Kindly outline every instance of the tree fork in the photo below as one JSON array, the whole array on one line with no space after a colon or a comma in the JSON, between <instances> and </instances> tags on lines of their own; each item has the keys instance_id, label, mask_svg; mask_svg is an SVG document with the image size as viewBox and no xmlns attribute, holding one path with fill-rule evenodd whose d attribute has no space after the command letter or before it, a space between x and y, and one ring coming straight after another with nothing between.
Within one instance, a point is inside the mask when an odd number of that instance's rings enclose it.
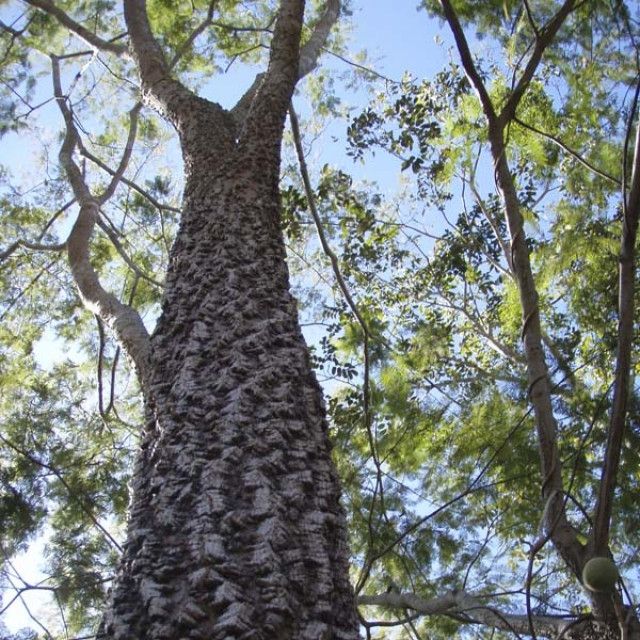
<instances>
[{"instance_id":1,"label":"tree fork","mask_svg":"<svg viewBox=\"0 0 640 640\"><path fill-rule=\"evenodd\" d=\"M127 0L124 5L135 57L141 74L144 99L172 122L179 133L186 173L183 214L170 258L162 312L151 340L150 383L145 397L146 422L133 479L133 495L125 550L101 629L103 637L116 639L249 638L357 639L358 625L348 571L345 516L339 503L339 483L331 458L322 393L314 375L290 290L284 242L280 227L279 166L284 119L295 84L300 76L299 43L304 3L299 0L283 0L275 25L269 68L243 99L243 108L233 113L192 93L169 76L169 67L152 35L143 1ZM319 24L326 33L337 16L335 0ZM313 52L319 53L318 39L311 38Z\"/></svg>"}]
</instances>

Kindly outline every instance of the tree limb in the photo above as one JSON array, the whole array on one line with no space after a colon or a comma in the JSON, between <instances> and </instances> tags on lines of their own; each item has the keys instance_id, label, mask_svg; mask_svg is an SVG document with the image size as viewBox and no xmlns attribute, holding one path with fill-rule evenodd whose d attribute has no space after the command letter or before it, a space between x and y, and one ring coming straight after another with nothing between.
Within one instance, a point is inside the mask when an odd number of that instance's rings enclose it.
<instances>
[{"instance_id":1,"label":"tree limb","mask_svg":"<svg viewBox=\"0 0 640 640\"><path fill-rule=\"evenodd\" d=\"M323 14L317 23L308 41L300 47L297 66L297 76L294 81L297 82L317 67L319 57L322 52L330 32L339 17L341 6L341 0L327 0ZM255 97L262 84L265 80L266 74L261 73L256 76L251 86L243 95L231 110L231 114L239 128L246 118ZM274 31L274 41L276 36Z\"/></svg>"},{"instance_id":2,"label":"tree limb","mask_svg":"<svg viewBox=\"0 0 640 640\"><path fill-rule=\"evenodd\" d=\"M503 128L515 115L516 110L537 69L545 50L553 41L557 33L570 13L575 9L576 0L566 0L553 17L541 30L537 31L534 49L518 82L500 112L498 118Z\"/></svg>"},{"instance_id":3,"label":"tree limb","mask_svg":"<svg viewBox=\"0 0 640 640\"><path fill-rule=\"evenodd\" d=\"M26 3L43 11L57 19L59 23L66 27L93 48L119 55L128 55L128 50L127 46L115 42L122 36L109 40L105 40L74 20L66 13L54 4L53 0L25 0Z\"/></svg>"},{"instance_id":4,"label":"tree limb","mask_svg":"<svg viewBox=\"0 0 640 640\"><path fill-rule=\"evenodd\" d=\"M331 30L338 18L341 10L341 0L327 0L324 12L314 29L308 41L301 47L298 68L298 80L304 77L317 67L319 57L326 43Z\"/></svg>"},{"instance_id":5,"label":"tree limb","mask_svg":"<svg viewBox=\"0 0 640 640\"><path fill-rule=\"evenodd\" d=\"M73 117L61 89L59 64L56 56L51 56L52 65L54 92L57 102L66 124L66 132L59 154L60 160L65 170L80 210L66 243L70 268L84 306L99 316L115 333L134 362L142 387L146 385L148 373L150 346L148 333L138 313L131 307L121 302L113 295L102 287L98 275L91 264L89 247L95 226L98 220L99 204L86 184L81 171L73 159L73 155L79 136L74 124Z\"/></svg>"},{"instance_id":6,"label":"tree limb","mask_svg":"<svg viewBox=\"0 0 640 640\"><path fill-rule=\"evenodd\" d=\"M541 491L545 507L546 530L551 533L553 543L577 577L581 574L584 550L566 516L562 473L557 441L557 426L551 399L551 385L543 347L538 294L532 269L519 199L507 156L507 145L504 134L505 125L515 114L515 109L528 86L545 50L574 6L576 0L566 0L554 17L541 31L533 53L522 75L509 99L497 117L490 98L474 64L461 26L450 0L440 0L454 37L465 72L479 95L488 124L487 129L495 173L496 185L500 194L511 241L509 262L517 282L522 313L522 340L526 360L529 386L528 392L535 415L543 481Z\"/></svg>"},{"instance_id":7,"label":"tree limb","mask_svg":"<svg viewBox=\"0 0 640 640\"><path fill-rule=\"evenodd\" d=\"M503 612L496 608L483 603L484 597L471 594L465 591L453 591L442 596L426 599L411 593L402 593L392 592L375 595L361 595L356 598L359 606L380 606L391 608L409 609L424 615L444 615L469 624L479 624L484 626L507 631L520 635L531 635L527 616ZM548 616L535 616L534 621L537 631L542 635L553 637L557 636L566 626L567 618Z\"/></svg>"},{"instance_id":8,"label":"tree limb","mask_svg":"<svg viewBox=\"0 0 640 640\"><path fill-rule=\"evenodd\" d=\"M497 119L497 117L494 106L483 81L473 60L468 44L467 40L457 15L450 1L451 0L440 0L440 4L443 10L445 18L452 32L461 60L466 75L477 94L480 100L484 113L491 124Z\"/></svg>"},{"instance_id":9,"label":"tree limb","mask_svg":"<svg viewBox=\"0 0 640 640\"><path fill-rule=\"evenodd\" d=\"M185 100L195 99L195 95L183 85L171 76L171 70L160 45L155 38L152 32L147 13L146 0L124 0L124 16L129 32L133 56L140 74L143 101L149 104L176 125L180 110L178 105Z\"/></svg>"},{"instance_id":10,"label":"tree limb","mask_svg":"<svg viewBox=\"0 0 640 640\"><path fill-rule=\"evenodd\" d=\"M633 164L629 193L623 201L623 219L619 267L618 320L618 335L615 378L612 413L610 417L604 463L601 477L592 537L594 550L597 555L606 553L608 549L610 523L624 430L626 422L632 349L634 333L635 248L640 210L640 120L636 126L636 135ZM627 131L627 140L631 137L632 125L636 112L640 91L640 81L637 85ZM623 175L623 183L626 188L626 175Z\"/></svg>"}]
</instances>

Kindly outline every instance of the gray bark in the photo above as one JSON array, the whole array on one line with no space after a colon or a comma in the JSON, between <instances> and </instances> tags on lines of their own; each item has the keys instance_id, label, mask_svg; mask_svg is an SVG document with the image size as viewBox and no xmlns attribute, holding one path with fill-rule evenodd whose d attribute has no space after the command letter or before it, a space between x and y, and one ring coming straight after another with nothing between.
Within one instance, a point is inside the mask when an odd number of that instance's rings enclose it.
<instances>
[{"instance_id":1,"label":"gray bark","mask_svg":"<svg viewBox=\"0 0 640 640\"><path fill-rule=\"evenodd\" d=\"M248 154L236 151L215 174L195 157L187 189L183 222L172 253L163 313L152 341L152 376L146 430L134 479L134 498L124 558L104 627L107 638L356 638L358 634L348 572L344 513L340 509L338 482L331 460L321 392L313 374L291 294L278 218L277 167L255 166Z\"/></svg>"},{"instance_id":2,"label":"gray bark","mask_svg":"<svg viewBox=\"0 0 640 640\"><path fill-rule=\"evenodd\" d=\"M283 0L272 46L271 62L241 123L218 105L199 98L168 78L165 63L149 37L143 4L134 0L124 5L142 77L144 99L171 120L180 136L186 174L183 215L171 254L162 313L152 339L146 402L146 423L133 480L129 527L123 556L101 629L102 637L123 640L241 639L357 639L358 627L353 594L349 583L345 517L339 502L339 482L332 462L321 390L315 378L290 291L284 244L280 227L279 158L285 115L298 74L296 54L301 22L301 1Z\"/></svg>"}]
</instances>

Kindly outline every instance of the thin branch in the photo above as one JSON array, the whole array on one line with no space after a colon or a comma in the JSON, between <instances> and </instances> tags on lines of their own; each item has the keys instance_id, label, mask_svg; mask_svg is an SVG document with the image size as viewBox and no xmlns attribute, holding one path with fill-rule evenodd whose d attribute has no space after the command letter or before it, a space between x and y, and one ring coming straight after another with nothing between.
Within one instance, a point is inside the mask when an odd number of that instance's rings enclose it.
<instances>
[{"instance_id":1,"label":"thin branch","mask_svg":"<svg viewBox=\"0 0 640 640\"><path fill-rule=\"evenodd\" d=\"M40 251L63 251L66 247L66 243L49 244L41 242L49 229L54 223L67 209L73 205L75 198L66 203L54 213L36 237L34 241L20 239L14 242L6 249L0 252L0 263L10 257L18 248L23 247L31 250Z\"/></svg>"},{"instance_id":2,"label":"thin branch","mask_svg":"<svg viewBox=\"0 0 640 640\"><path fill-rule=\"evenodd\" d=\"M118 300L115 296L104 289L96 272L91 264L89 246L94 230L99 218L99 204L85 182L83 173L72 157L79 138L71 110L67 104L61 88L59 63L56 57L52 55L52 72L55 97L66 124L66 131L59 155L61 163L65 170L75 197L80 207L80 211L67 240L67 252L72 274L84 306L101 317L104 322L113 330L133 360L139 375L142 386L146 385L150 349L149 335L140 316L134 309Z\"/></svg>"},{"instance_id":3,"label":"thin branch","mask_svg":"<svg viewBox=\"0 0 640 640\"><path fill-rule=\"evenodd\" d=\"M0 440L17 453L34 464L51 472L60 482L66 490L70 497L76 501L85 514L94 525L104 536L107 541L117 550L121 553L123 549L114 538L98 520L84 500L75 492L57 468L41 460L8 439L0 432Z\"/></svg>"},{"instance_id":4,"label":"thin branch","mask_svg":"<svg viewBox=\"0 0 640 640\"><path fill-rule=\"evenodd\" d=\"M308 205L316 226L319 241L324 253L330 260L336 281L348 305L359 324L366 338L371 338L367 323L361 313L341 272L339 261L335 253L331 248L327 239L317 207L314 194L309 175L301 139L299 124L293 105L291 105L289 112L292 131ZM369 400L367 391L363 400L366 414L367 413ZM365 378L368 379L368 367L365 367ZM365 353L365 364L368 359L368 353Z\"/></svg>"},{"instance_id":5,"label":"thin branch","mask_svg":"<svg viewBox=\"0 0 640 640\"><path fill-rule=\"evenodd\" d=\"M338 53L327 48L323 47L322 51L338 59L348 65L360 70L369 75L382 80L393 85L401 85L402 82L388 77L371 68L358 63Z\"/></svg>"},{"instance_id":6,"label":"thin branch","mask_svg":"<svg viewBox=\"0 0 640 640\"><path fill-rule=\"evenodd\" d=\"M298 119L292 103L289 108L290 121L306 197L309 208L315 223L318 236L323 251L330 261L335 278L346 302L361 328L363 335L363 416L372 458L376 469L376 483L372 498L372 502L369 514L369 529L370 539L373 540L373 526L372 521L376 499L379 495L382 510L384 510L384 492L383 488L381 464L372 428L372 418L370 406L370 345L371 335L366 321L354 299L342 274L338 258L331 248L327 239L317 207L314 194L309 175L302 143Z\"/></svg>"},{"instance_id":7,"label":"thin branch","mask_svg":"<svg viewBox=\"0 0 640 640\"><path fill-rule=\"evenodd\" d=\"M173 69L198 37L212 24L213 14L218 0L210 0L206 17L191 33L179 48L174 56L168 65L169 69Z\"/></svg>"},{"instance_id":8,"label":"thin branch","mask_svg":"<svg viewBox=\"0 0 640 640\"><path fill-rule=\"evenodd\" d=\"M142 270L128 254L119 240L116 234L111 227L104 223L102 219L98 218L97 223L99 227L103 230L123 260L132 271L139 277L145 280L156 287L161 290L164 288L162 283L146 273Z\"/></svg>"},{"instance_id":9,"label":"thin branch","mask_svg":"<svg viewBox=\"0 0 640 640\"><path fill-rule=\"evenodd\" d=\"M13 589L18 592L18 598L27 614L31 620L43 630L45 637L49 639L53 639L54 637L50 632L46 626L34 615L28 605L23 596L23 590L20 590L14 583L13 579L9 576L6 576L7 580Z\"/></svg>"},{"instance_id":10,"label":"thin branch","mask_svg":"<svg viewBox=\"0 0 640 640\"><path fill-rule=\"evenodd\" d=\"M593 534L594 549L596 554L605 553L608 549L610 523L621 450L626 423L631 363L631 354L634 336L634 311L635 267L636 260L635 248L640 210L640 119L636 126L636 136L632 171L628 195L623 202L623 219L619 267L618 320L618 335L613 403L609 424L605 455L598 496ZM631 138L640 92L640 79L637 84L627 130L626 141ZM623 186L628 178L623 174Z\"/></svg>"},{"instance_id":11,"label":"thin branch","mask_svg":"<svg viewBox=\"0 0 640 640\"><path fill-rule=\"evenodd\" d=\"M528 20L531 27L537 39L540 37L540 33L533 16L528 0L523 0L523 2Z\"/></svg>"},{"instance_id":12,"label":"thin branch","mask_svg":"<svg viewBox=\"0 0 640 640\"><path fill-rule=\"evenodd\" d=\"M63 251L66 247L66 243L52 244L32 242L20 239L15 241L8 247L2 251L0 251L0 263L1 263L10 257L18 248L23 247L31 250L40 251L49 251L58 252Z\"/></svg>"},{"instance_id":13,"label":"thin branch","mask_svg":"<svg viewBox=\"0 0 640 640\"><path fill-rule=\"evenodd\" d=\"M50 268L55 264L57 260L52 260L39 270L39 271L19 293L10 300L6 301L3 307L3 311L0 315L0 322L2 322L7 316L11 310L26 294L33 286L35 286L45 273L48 273Z\"/></svg>"},{"instance_id":14,"label":"thin branch","mask_svg":"<svg viewBox=\"0 0 640 640\"><path fill-rule=\"evenodd\" d=\"M142 103L138 102L134 106L129 113L129 117L130 123L129 128L129 132L123 153L118 167L112 175L112 179L103 194L99 196L98 201L101 205L108 201L113 195L127 168L131 157L137 133L137 123L139 114L142 107Z\"/></svg>"},{"instance_id":15,"label":"thin branch","mask_svg":"<svg viewBox=\"0 0 640 640\"><path fill-rule=\"evenodd\" d=\"M152 204L156 209L170 211L176 213L180 213L182 209L175 207L161 203L146 190L141 187L135 182L124 177L120 177L119 181L137 192ZM116 171L98 157L89 151L79 138L78 143L78 150L81 155L86 158L111 175L116 176Z\"/></svg>"},{"instance_id":16,"label":"thin branch","mask_svg":"<svg viewBox=\"0 0 640 640\"><path fill-rule=\"evenodd\" d=\"M534 75L545 51L553 41L556 35L568 16L574 9L576 5L576 0L565 0L562 6L549 22L536 34L535 47L520 78L500 112L498 118L502 128L515 116L517 107L520 102Z\"/></svg>"},{"instance_id":17,"label":"thin branch","mask_svg":"<svg viewBox=\"0 0 640 640\"><path fill-rule=\"evenodd\" d=\"M599 169L574 150L557 137L541 130L532 125L526 123L516 116L512 120L524 128L533 132L551 141L575 159L585 167L597 175L611 182L617 187L621 187L621 180L604 171Z\"/></svg>"}]
</instances>

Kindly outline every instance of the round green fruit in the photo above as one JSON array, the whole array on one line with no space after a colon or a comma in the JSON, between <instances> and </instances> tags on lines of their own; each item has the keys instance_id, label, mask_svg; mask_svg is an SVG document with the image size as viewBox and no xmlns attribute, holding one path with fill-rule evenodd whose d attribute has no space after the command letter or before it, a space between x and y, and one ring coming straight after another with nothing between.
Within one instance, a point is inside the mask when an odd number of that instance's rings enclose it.
<instances>
[{"instance_id":1,"label":"round green fruit","mask_svg":"<svg viewBox=\"0 0 640 640\"><path fill-rule=\"evenodd\" d=\"M609 592L613 590L619 577L619 573L614 561L607 557L593 557L584 566L582 573L582 580L585 587L594 592Z\"/></svg>"}]
</instances>

